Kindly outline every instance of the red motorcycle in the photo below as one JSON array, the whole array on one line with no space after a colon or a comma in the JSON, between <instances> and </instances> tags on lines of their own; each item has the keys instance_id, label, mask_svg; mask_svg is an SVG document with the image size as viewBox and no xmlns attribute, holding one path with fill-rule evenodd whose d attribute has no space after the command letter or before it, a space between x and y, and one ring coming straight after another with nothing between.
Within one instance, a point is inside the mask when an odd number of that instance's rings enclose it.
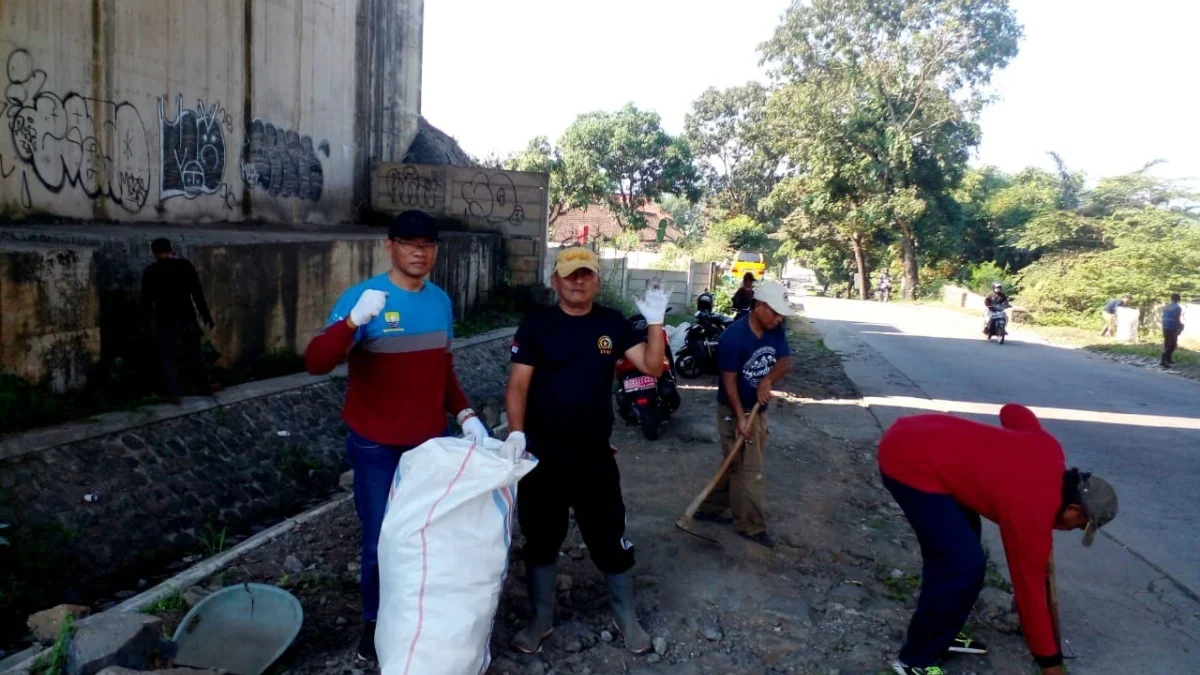
<instances>
[{"instance_id":1,"label":"red motorcycle","mask_svg":"<svg viewBox=\"0 0 1200 675\"><path fill-rule=\"evenodd\" d=\"M649 440L657 440L661 423L681 406L681 398L676 386L669 345L664 356L664 370L658 378L644 374L631 362L621 358L616 365L617 386L615 396L618 413L628 424L641 426L644 437ZM635 314L630 320L635 330L646 331L645 319Z\"/></svg>"}]
</instances>

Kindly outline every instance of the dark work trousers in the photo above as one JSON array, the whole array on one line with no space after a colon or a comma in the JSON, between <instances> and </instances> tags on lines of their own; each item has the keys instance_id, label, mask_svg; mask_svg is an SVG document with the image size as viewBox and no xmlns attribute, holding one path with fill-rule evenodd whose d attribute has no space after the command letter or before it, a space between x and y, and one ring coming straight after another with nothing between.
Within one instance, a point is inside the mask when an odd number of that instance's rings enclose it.
<instances>
[{"instance_id":1,"label":"dark work trousers","mask_svg":"<svg viewBox=\"0 0 1200 675\"><path fill-rule=\"evenodd\" d=\"M1163 329L1164 349L1161 362L1164 366L1173 362L1173 355L1177 347L1179 332L1178 330L1169 330Z\"/></svg>"},{"instance_id":2,"label":"dark work trousers","mask_svg":"<svg viewBox=\"0 0 1200 675\"><path fill-rule=\"evenodd\" d=\"M360 569L364 620L368 622L376 621L380 600L380 578L378 558L378 544L383 521L396 470L402 454L413 446L393 446L378 444L352 431L348 434L346 445L348 462L353 470L353 484L355 507L362 526Z\"/></svg>"},{"instance_id":3,"label":"dark work trousers","mask_svg":"<svg viewBox=\"0 0 1200 675\"><path fill-rule=\"evenodd\" d=\"M922 582L918 604L909 626L906 642L898 656L905 665L920 668L934 665L952 643L965 624L982 588L986 569L986 561L980 538L981 524L979 515L965 508L949 495L923 492L883 475L883 482L905 514L917 536L923 557Z\"/></svg>"},{"instance_id":4,"label":"dark work trousers","mask_svg":"<svg viewBox=\"0 0 1200 675\"><path fill-rule=\"evenodd\" d=\"M156 319L155 328L160 368L164 392L170 397L179 397L181 393L177 364L177 349L182 349L185 358L194 359L199 375L206 387L210 386L210 377L207 363L201 345L202 332L195 320L179 319Z\"/></svg>"},{"instance_id":5,"label":"dark work trousers","mask_svg":"<svg viewBox=\"0 0 1200 675\"><path fill-rule=\"evenodd\" d=\"M625 509L621 493L619 469L615 458L606 452L594 452L585 457L539 459L537 467L520 481L518 488L518 517L522 533L526 540L523 551L527 566L544 566L557 562L560 548L568 533L570 509L574 511L576 522L593 561L604 574L622 574L634 566L633 546L625 537Z\"/></svg>"}]
</instances>

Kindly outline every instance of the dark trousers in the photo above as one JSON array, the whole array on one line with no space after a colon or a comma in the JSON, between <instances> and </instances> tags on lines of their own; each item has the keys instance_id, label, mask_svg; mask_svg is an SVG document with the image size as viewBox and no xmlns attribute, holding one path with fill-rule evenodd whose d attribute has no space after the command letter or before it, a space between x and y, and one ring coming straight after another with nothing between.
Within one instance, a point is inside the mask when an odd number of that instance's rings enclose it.
<instances>
[{"instance_id":1,"label":"dark trousers","mask_svg":"<svg viewBox=\"0 0 1200 675\"><path fill-rule=\"evenodd\" d=\"M177 363L177 349L182 349L185 358L194 359L199 375L206 387L210 384L208 365L201 346L202 331L194 320L178 319L180 320L158 319L154 322L163 391L169 396L178 398L181 394Z\"/></svg>"},{"instance_id":2,"label":"dark trousers","mask_svg":"<svg viewBox=\"0 0 1200 675\"><path fill-rule=\"evenodd\" d=\"M351 431L348 435L346 445L348 462L353 470L353 484L355 507L362 526L362 534L360 559L363 617L366 622L376 621L380 600L380 578L378 558L378 543L381 529L396 471L401 455L413 446L391 446L375 443Z\"/></svg>"},{"instance_id":3,"label":"dark trousers","mask_svg":"<svg viewBox=\"0 0 1200 675\"><path fill-rule=\"evenodd\" d=\"M1171 364L1173 361L1173 354L1177 348L1179 332L1178 330L1169 330L1163 329L1164 349L1161 361L1162 364Z\"/></svg>"},{"instance_id":4,"label":"dark trousers","mask_svg":"<svg viewBox=\"0 0 1200 675\"><path fill-rule=\"evenodd\" d=\"M569 514L572 509L583 539L595 564L604 574L622 574L634 566L633 546L625 537L625 509L621 493L619 471L616 459L605 452L597 452L593 458L564 460L540 459L537 467L520 481L518 491L518 519L526 541L522 552L528 566L543 566L555 563L569 527Z\"/></svg>"},{"instance_id":5,"label":"dark trousers","mask_svg":"<svg viewBox=\"0 0 1200 675\"><path fill-rule=\"evenodd\" d=\"M980 539L981 523L978 515L964 508L951 496L920 491L885 476L882 480L908 519L918 538L923 558L922 583L917 607L909 626L906 642L899 654L900 660L906 665L920 668L934 665L964 626L983 586L986 562Z\"/></svg>"}]
</instances>

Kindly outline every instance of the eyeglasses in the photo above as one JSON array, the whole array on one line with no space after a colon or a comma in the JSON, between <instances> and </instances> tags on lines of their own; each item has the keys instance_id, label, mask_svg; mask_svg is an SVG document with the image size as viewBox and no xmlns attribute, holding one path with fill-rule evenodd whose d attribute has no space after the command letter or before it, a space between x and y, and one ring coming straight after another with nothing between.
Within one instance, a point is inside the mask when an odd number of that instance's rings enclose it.
<instances>
[{"instance_id":1,"label":"eyeglasses","mask_svg":"<svg viewBox=\"0 0 1200 675\"><path fill-rule=\"evenodd\" d=\"M433 241L425 240L397 239L391 239L391 241L408 251L415 251L428 252L437 249L437 242Z\"/></svg>"}]
</instances>

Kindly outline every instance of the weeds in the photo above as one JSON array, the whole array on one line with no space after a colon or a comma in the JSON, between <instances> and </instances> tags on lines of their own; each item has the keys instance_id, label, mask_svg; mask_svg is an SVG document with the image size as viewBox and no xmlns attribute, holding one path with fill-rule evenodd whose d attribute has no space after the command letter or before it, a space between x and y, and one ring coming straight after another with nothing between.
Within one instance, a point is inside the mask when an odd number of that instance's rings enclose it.
<instances>
[{"instance_id":1,"label":"weeds","mask_svg":"<svg viewBox=\"0 0 1200 675\"><path fill-rule=\"evenodd\" d=\"M74 617L68 613L65 617L54 644L51 649L41 655L35 660L30 669L31 675L64 675L67 671L67 653L70 642L74 634Z\"/></svg>"},{"instance_id":2,"label":"weeds","mask_svg":"<svg viewBox=\"0 0 1200 675\"><path fill-rule=\"evenodd\" d=\"M912 574L903 574L896 577L889 577L884 580L884 584L888 591L888 597L897 601L906 601L920 586L920 577Z\"/></svg>"},{"instance_id":3,"label":"weeds","mask_svg":"<svg viewBox=\"0 0 1200 675\"><path fill-rule=\"evenodd\" d=\"M160 616L177 612L183 612L187 610L187 604L181 592L177 590L166 596L160 598L143 610L146 613L153 615Z\"/></svg>"},{"instance_id":4,"label":"weeds","mask_svg":"<svg viewBox=\"0 0 1200 675\"><path fill-rule=\"evenodd\" d=\"M226 542L227 528L223 526L220 530L216 530L211 523L205 525L205 531L202 537L202 544L206 553L209 557L214 556L224 551Z\"/></svg>"},{"instance_id":5,"label":"weeds","mask_svg":"<svg viewBox=\"0 0 1200 675\"><path fill-rule=\"evenodd\" d=\"M1012 586L994 566L990 565L987 568L984 581L985 586L999 589L1010 593L1014 592Z\"/></svg>"}]
</instances>

